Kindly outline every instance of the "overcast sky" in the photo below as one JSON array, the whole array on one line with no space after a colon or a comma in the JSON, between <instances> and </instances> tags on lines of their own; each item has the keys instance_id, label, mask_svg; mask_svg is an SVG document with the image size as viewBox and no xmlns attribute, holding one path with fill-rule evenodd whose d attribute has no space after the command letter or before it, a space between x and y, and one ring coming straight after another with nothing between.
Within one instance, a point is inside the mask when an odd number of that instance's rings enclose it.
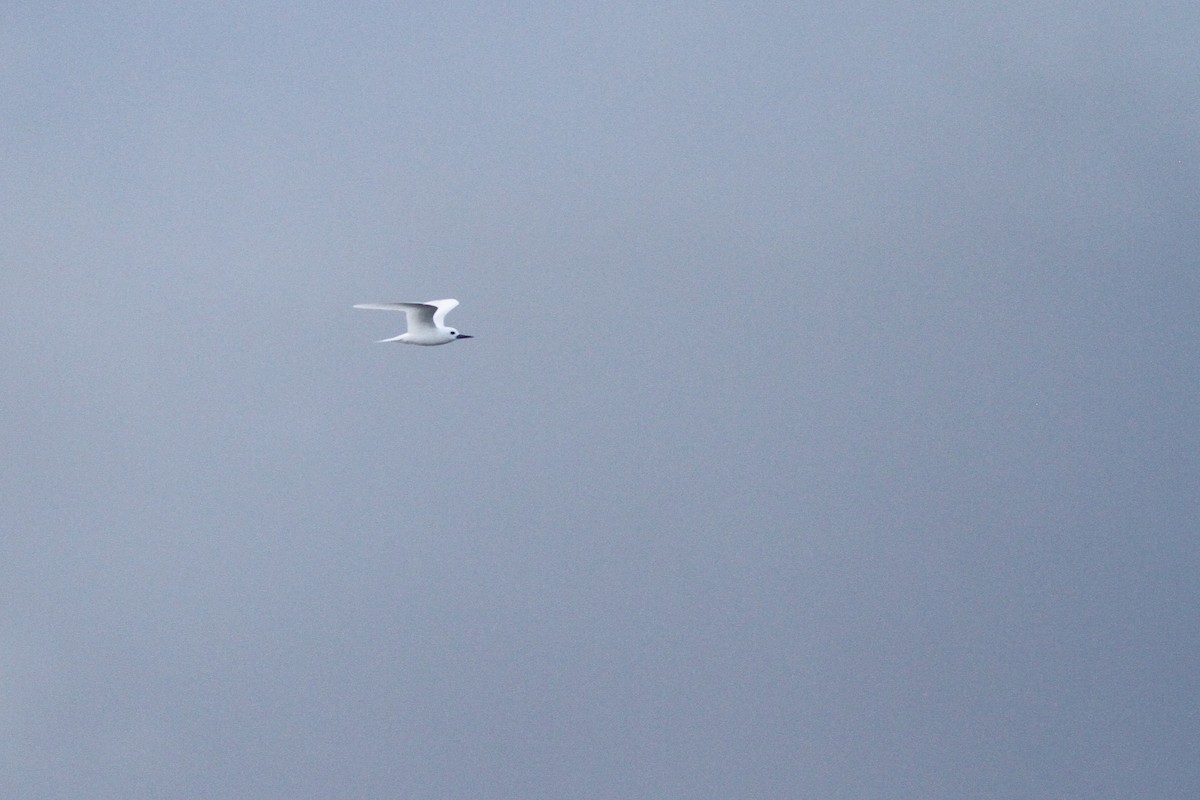
<instances>
[{"instance_id":1,"label":"overcast sky","mask_svg":"<svg viewBox=\"0 0 1200 800\"><path fill-rule=\"evenodd\" d=\"M70 2L8 2L0 13L0 389L0 795L16 798L846 799L1200 797L1200 59L1200 8L1193 2L846 3ZM460 299L448 322L476 338L433 349L372 343L403 331L403 315L351 309L354 302Z\"/></svg>"}]
</instances>

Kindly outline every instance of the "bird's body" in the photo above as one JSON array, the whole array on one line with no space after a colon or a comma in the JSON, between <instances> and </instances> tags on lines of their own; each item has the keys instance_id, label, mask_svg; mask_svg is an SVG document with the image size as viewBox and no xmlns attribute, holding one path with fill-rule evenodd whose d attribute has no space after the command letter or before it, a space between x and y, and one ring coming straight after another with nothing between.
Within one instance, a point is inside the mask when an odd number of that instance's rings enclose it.
<instances>
[{"instance_id":1,"label":"bird's body","mask_svg":"<svg viewBox=\"0 0 1200 800\"><path fill-rule=\"evenodd\" d=\"M444 326L444 319L447 313L460 304L456 299L444 299L418 303L405 302L387 303L372 303L356 304L355 308L363 309L404 311L407 319L407 331L401 335L379 341L429 346L445 344L458 339L474 338L469 335L459 333L456 329Z\"/></svg>"}]
</instances>

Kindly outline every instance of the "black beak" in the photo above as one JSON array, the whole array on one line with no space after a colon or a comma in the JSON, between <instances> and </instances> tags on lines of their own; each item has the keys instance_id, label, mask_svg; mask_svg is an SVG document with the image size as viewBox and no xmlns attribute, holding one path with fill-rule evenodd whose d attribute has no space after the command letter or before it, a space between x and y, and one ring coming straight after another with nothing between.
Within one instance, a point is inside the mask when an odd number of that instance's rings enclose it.
<instances>
[{"instance_id":1,"label":"black beak","mask_svg":"<svg viewBox=\"0 0 1200 800\"><path fill-rule=\"evenodd\" d=\"M474 338L472 335L462 334L458 334L455 339L467 339Z\"/></svg>"}]
</instances>

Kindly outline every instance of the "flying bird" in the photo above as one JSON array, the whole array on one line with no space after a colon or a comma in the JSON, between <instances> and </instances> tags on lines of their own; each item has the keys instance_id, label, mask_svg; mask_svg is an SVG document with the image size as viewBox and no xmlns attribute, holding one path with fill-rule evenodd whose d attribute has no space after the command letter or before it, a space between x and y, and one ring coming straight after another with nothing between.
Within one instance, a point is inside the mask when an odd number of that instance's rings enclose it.
<instances>
[{"instance_id":1,"label":"flying bird","mask_svg":"<svg viewBox=\"0 0 1200 800\"><path fill-rule=\"evenodd\" d=\"M407 320L407 331L401 335L379 341L380 343L395 342L427 346L442 345L458 339L475 338L444 325L444 320L447 313L460 304L457 299L442 299L419 303L404 302L388 303L371 303L357 304L353 308L377 310L396 310L405 312Z\"/></svg>"}]
</instances>

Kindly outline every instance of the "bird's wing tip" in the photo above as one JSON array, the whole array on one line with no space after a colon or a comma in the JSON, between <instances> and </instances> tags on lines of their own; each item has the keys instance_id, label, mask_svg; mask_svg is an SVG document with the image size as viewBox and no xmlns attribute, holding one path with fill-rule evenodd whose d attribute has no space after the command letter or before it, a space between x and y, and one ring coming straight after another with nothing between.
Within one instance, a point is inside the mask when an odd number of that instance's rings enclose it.
<instances>
[{"instance_id":1,"label":"bird's wing tip","mask_svg":"<svg viewBox=\"0 0 1200 800\"><path fill-rule=\"evenodd\" d=\"M374 310L395 310L406 311L413 308L418 308L425 304L396 302L397 303L367 303L355 304L352 308Z\"/></svg>"}]
</instances>

